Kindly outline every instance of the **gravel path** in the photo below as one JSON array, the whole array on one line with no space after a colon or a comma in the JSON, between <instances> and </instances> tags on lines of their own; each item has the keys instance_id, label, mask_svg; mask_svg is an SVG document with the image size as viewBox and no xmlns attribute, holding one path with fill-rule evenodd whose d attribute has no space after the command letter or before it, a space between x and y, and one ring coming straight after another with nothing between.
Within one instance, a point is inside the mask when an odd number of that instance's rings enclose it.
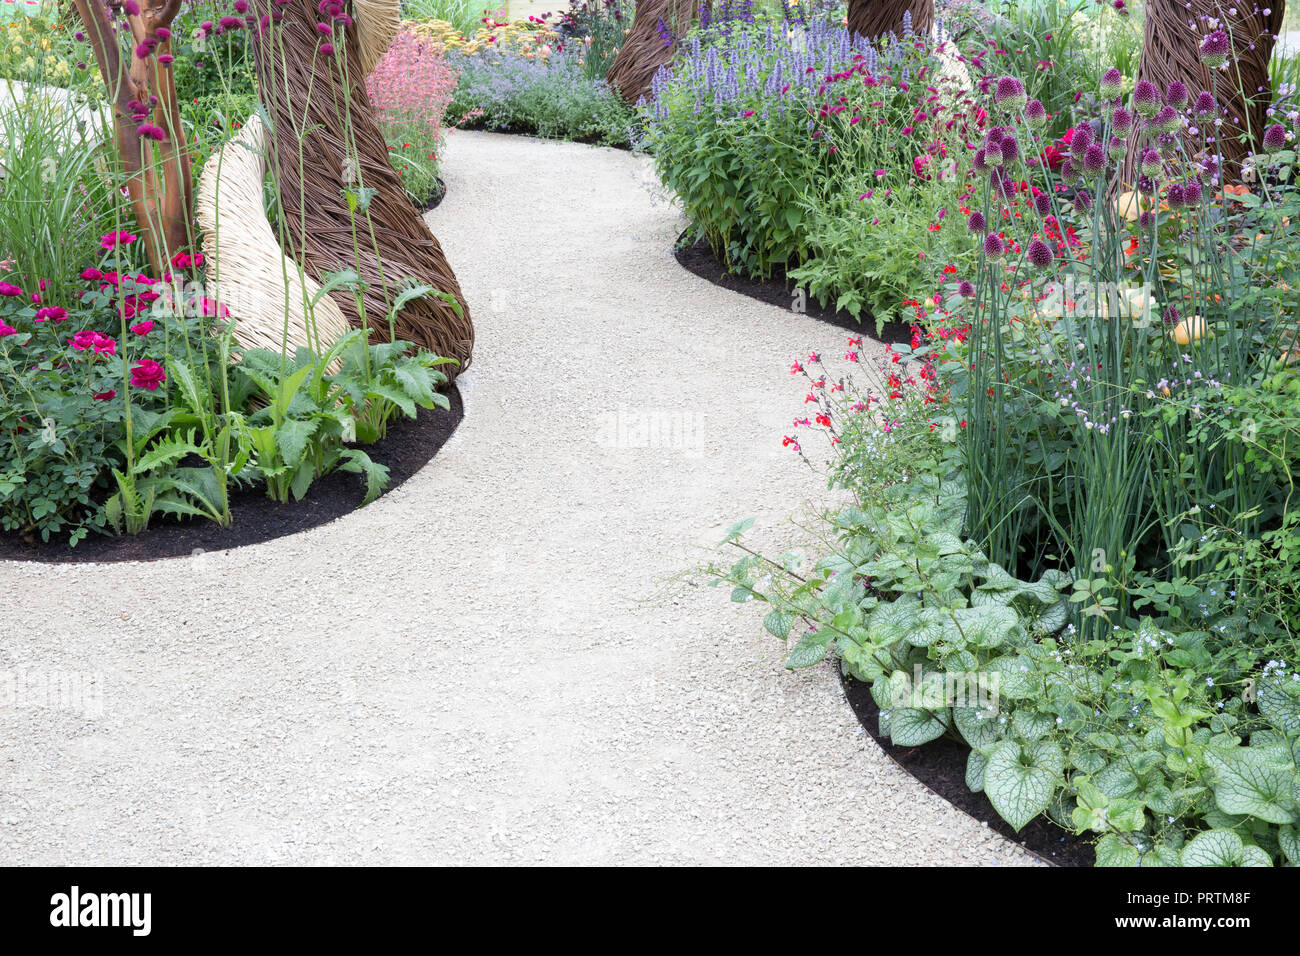
<instances>
[{"instance_id":1,"label":"gravel path","mask_svg":"<svg viewBox=\"0 0 1300 956\"><path fill-rule=\"evenodd\" d=\"M668 250L682 223L674 209L652 195L647 161L622 152L488 134L454 133L445 152L449 198L429 216L474 306L479 339L473 369L462 378L468 416L441 454L407 484L363 511L311 532L232 552L145 564L65 567L0 563L0 713L0 862L49 864L328 863L443 863L1010 864L1030 858L904 775L864 737L828 668L795 675L783 671L781 647L759 629L759 610L679 579L736 518L758 514L760 538L776 544L796 533L785 519L822 494L822 481L779 446L803 395L785 369L808 349L843 352L843 332L716 288L679 268ZM655 447L637 447L642 427L660 428Z\"/></svg>"}]
</instances>

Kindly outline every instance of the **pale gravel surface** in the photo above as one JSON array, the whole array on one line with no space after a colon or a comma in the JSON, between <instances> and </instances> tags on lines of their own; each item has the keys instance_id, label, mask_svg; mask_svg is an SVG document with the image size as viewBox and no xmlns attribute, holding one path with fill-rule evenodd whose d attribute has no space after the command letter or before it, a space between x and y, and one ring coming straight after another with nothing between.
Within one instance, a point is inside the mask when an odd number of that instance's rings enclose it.
<instances>
[{"instance_id":1,"label":"pale gravel surface","mask_svg":"<svg viewBox=\"0 0 1300 956\"><path fill-rule=\"evenodd\" d=\"M363 511L311 532L236 551L146 564L62 567L0 563L0 676L97 675L103 714L88 714L27 693L0 697L0 862L29 864L342 863L1017 864L1031 859L900 772L863 734L828 668L793 675L781 668L781 646L759 629L760 608L728 603L726 592L674 581L736 517L759 515L758 538L775 544L797 535L785 519L823 494L821 480L779 446L803 395L785 369L809 348L842 353L844 332L714 287L680 268L668 250L682 223L672 207L651 195L648 162L623 152L490 134L454 133L445 152L449 198L429 216L475 308L479 347L464 384L468 416L439 456L408 483ZM621 407L671 424L704 413L698 447L628 448L600 429Z\"/></svg>"}]
</instances>

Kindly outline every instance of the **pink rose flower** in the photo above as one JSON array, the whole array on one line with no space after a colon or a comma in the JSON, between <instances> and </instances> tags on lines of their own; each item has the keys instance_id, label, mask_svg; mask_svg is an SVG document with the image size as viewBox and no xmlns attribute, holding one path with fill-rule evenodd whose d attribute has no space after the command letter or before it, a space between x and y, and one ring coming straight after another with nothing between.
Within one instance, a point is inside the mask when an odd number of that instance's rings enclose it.
<instances>
[{"instance_id":1,"label":"pink rose flower","mask_svg":"<svg viewBox=\"0 0 1300 956\"><path fill-rule=\"evenodd\" d=\"M152 391L157 389L166 379L163 366L154 360L143 360L137 364L131 372L130 382L131 386Z\"/></svg>"}]
</instances>

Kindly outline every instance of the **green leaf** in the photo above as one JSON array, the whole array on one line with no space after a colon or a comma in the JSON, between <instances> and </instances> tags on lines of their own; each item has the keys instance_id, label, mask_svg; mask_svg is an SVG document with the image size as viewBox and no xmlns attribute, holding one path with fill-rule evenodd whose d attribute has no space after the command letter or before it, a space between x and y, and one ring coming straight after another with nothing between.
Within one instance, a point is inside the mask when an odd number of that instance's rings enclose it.
<instances>
[{"instance_id":1,"label":"green leaf","mask_svg":"<svg viewBox=\"0 0 1300 956\"><path fill-rule=\"evenodd\" d=\"M1215 775L1213 788L1216 802L1221 810L1228 814L1251 815L1272 823L1285 824L1297 822L1293 794L1295 773L1292 765L1277 762L1256 748L1231 748L1210 748L1205 751L1206 760Z\"/></svg>"},{"instance_id":2,"label":"green leaf","mask_svg":"<svg viewBox=\"0 0 1300 956\"><path fill-rule=\"evenodd\" d=\"M1278 838L1281 849L1287 860L1292 864L1300 865L1300 831L1293 825L1282 826L1279 832Z\"/></svg>"},{"instance_id":3,"label":"green leaf","mask_svg":"<svg viewBox=\"0 0 1300 956\"><path fill-rule=\"evenodd\" d=\"M774 610L764 617L763 624L764 628L775 637L782 640L787 639L790 631L796 619L794 615Z\"/></svg>"},{"instance_id":4,"label":"green leaf","mask_svg":"<svg viewBox=\"0 0 1300 956\"><path fill-rule=\"evenodd\" d=\"M1241 837L1231 830L1213 829L1199 834L1184 847L1181 854L1182 864L1188 867L1226 867L1236 865L1242 858L1244 847Z\"/></svg>"},{"instance_id":5,"label":"green leaf","mask_svg":"<svg viewBox=\"0 0 1300 956\"><path fill-rule=\"evenodd\" d=\"M965 778L968 787L972 792L981 793L984 787L984 781L987 765L987 758L978 750L973 749L968 756Z\"/></svg>"},{"instance_id":6,"label":"green leaf","mask_svg":"<svg viewBox=\"0 0 1300 956\"><path fill-rule=\"evenodd\" d=\"M1099 840L1096 846L1096 867L1133 867L1139 865L1140 855L1137 849L1131 845L1121 841L1114 833L1108 833Z\"/></svg>"},{"instance_id":7,"label":"green leaf","mask_svg":"<svg viewBox=\"0 0 1300 956\"><path fill-rule=\"evenodd\" d=\"M825 658L828 638L821 636L819 632L809 632L803 636L789 654L786 663L787 669L798 669L812 666L820 662Z\"/></svg>"},{"instance_id":8,"label":"green leaf","mask_svg":"<svg viewBox=\"0 0 1300 956\"><path fill-rule=\"evenodd\" d=\"M755 524L756 518L750 517L734 524L728 529L724 538L719 542L719 546L738 540L738 539Z\"/></svg>"},{"instance_id":9,"label":"green leaf","mask_svg":"<svg viewBox=\"0 0 1300 956\"><path fill-rule=\"evenodd\" d=\"M1276 728L1289 737L1300 735L1300 700L1287 694L1287 687L1297 685L1292 681L1284 682L1270 676L1261 681L1257 693L1257 703L1260 713Z\"/></svg>"},{"instance_id":10,"label":"green leaf","mask_svg":"<svg viewBox=\"0 0 1300 956\"><path fill-rule=\"evenodd\" d=\"M275 433L276 446L280 457L284 464L291 468L296 467L302 460L310 443L310 439L317 429L318 424L315 420L305 421L294 419L284 419Z\"/></svg>"},{"instance_id":11,"label":"green leaf","mask_svg":"<svg viewBox=\"0 0 1300 956\"><path fill-rule=\"evenodd\" d=\"M947 727L947 710L933 711L910 707L895 707L891 713L890 738L895 745L913 747L928 743L942 736Z\"/></svg>"},{"instance_id":12,"label":"green leaf","mask_svg":"<svg viewBox=\"0 0 1300 956\"><path fill-rule=\"evenodd\" d=\"M989 754L985 777L985 791L996 810L1017 831L1047 809L1062 772L1064 762L1059 748L1055 743L1045 742L1023 746L1014 742L1006 741L995 746Z\"/></svg>"},{"instance_id":13,"label":"green leaf","mask_svg":"<svg viewBox=\"0 0 1300 956\"><path fill-rule=\"evenodd\" d=\"M997 714L980 707L970 707L958 706L953 708L953 718L959 732L972 748L984 748L995 742L1001 736L1002 728Z\"/></svg>"}]
</instances>

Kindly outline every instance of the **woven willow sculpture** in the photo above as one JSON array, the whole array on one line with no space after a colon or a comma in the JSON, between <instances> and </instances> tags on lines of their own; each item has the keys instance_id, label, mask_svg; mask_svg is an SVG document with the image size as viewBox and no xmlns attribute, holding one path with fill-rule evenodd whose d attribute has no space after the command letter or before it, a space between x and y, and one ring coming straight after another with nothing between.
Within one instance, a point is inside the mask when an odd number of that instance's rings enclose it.
<instances>
[{"instance_id":1,"label":"woven willow sculpture","mask_svg":"<svg viewBox=\"0 0 1300 956\"><path fill-rule=\"evenodd\" d=\"M618 91L629 104L635 105L642 97L649 98L651 81L659 69L670 64L676 52L679 38L685 34L707 1L695 0L637 0L631 29L606 75L607 82Z\"/></svg>"},{"instance_id":2,"label":"woven willow sculpture","mask_svg":"<svg viewBox=\"0 0 1300 956\"><path fill-rule=\"evenodd\" d=\"M262 180L227 182L217 191L216 157L203 172L203 229L223 233L210 265L239 308L240 341L281 341L287 301L293 346L308 344L309 317L301 294L330 275L353 269L365 285L360 310L352 289L332 288L316 307L315 322L322 335L337 327L335 312L353 327L368 326L374 340L403 339L460 362L449 376L470 365L474 330L463 294L441 248L410 201L387 157L387 148L366 94L364 80L388 47L398 27L398 0L353 0L353 24L333 22L333 35L323 39L337 46L338 55L322 53L318 23L332 23L313 0L264 3L253 11L262 19L262 28L250 30L262 102L271 120L271 133L262 130L225 147L223 164L233 160L244 178L258 175L247 155L260 136L277 188L285 229L285 249L268 244L262 207L250 199ZM254 315L243 304L246 283L270 283L269 297L281 303L277 311ZM406 302L389 329L388 309L403 288L413 283L430 285L456 303L429 296ZM285 255L303 268L312 284L280 281ZM244 254L230 254L247 242Z\"/></svg>"},{"instance_id":3,"label":"woven willow sculpture","mask_svg":"<svg viewBox=\"0 0 1300 956\"><path fill-rule=\"evenodd\" d=\"M1154 82L1163 93L1175 79L1187 86L1194 98L1200 90L1213 91L1225 115L1218 139L1218 148L1224 160L1224 175L1229 179L1239 178L1242 161L1250 154L1259 150L1271 98L1268 64L1285 12L1285 0L1276 0L1266 6L1249 1L1238 4L1207 0L1147 0L1145 7L1145 43L1136 79ZM1218 20L1232 39L1233 51L1226 71L1211 72L1201 61L1198 50L1204 36L1211 31L1207 18ZM1135 183L1136 150L1141 134L1136 130L1129 138L1129 152L1124 179L1130 184Z\"/></svg>"},{"instance_id":4,"label":"woven willow sculpture","mask_svg":"<svg viewBox=\"0 0 1300 956\"><path fill-rule=\"evenodd\" d=\"M203 235L203 251L215 292L235 320L234 336L243 347L292 352L303 346L322 352L349 330L349 322L333 298L318 295L320 285L302 273L298 265L284 255L265 213L263 184L267 170L268 135L259 116L248 118L239 136L209 161L199 179L195 213L198 226Z\"/></svg>"},{"instance_id":5,"label":"woven willow sculpture","mask_svg":"<svg viewBox=\"0 0 1300 956\"><path fill-rule=\"evenodd\" d=\"M873 39L890 34L903 35L904 13L911 13L913 34L923 36L928 35L934 23L934 0L850 0L847 15L847 26L852 32Z\"/></svg>"}]
</instances>

